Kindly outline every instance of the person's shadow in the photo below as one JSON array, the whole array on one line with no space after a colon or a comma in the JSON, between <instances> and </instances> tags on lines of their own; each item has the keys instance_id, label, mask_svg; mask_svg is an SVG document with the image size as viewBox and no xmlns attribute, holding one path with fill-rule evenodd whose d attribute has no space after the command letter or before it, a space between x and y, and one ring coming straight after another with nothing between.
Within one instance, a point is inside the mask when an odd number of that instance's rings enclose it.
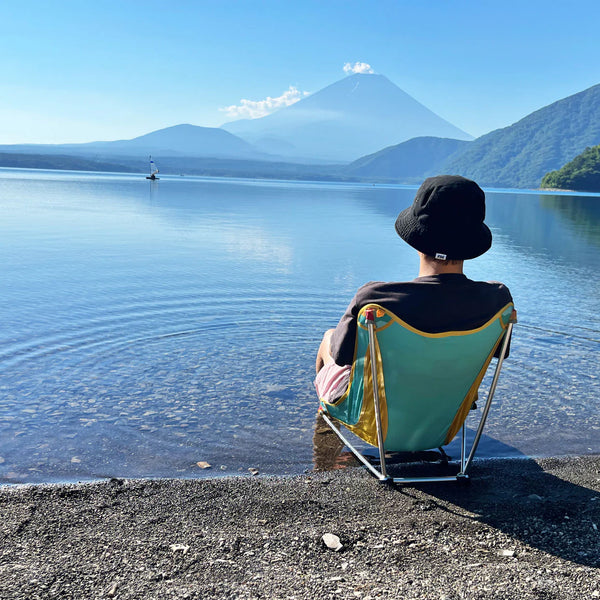
<instances>
[{"instance_id":1,"label":"person's shadow","mask_svg":"<svg viewBox=\"0 0 600 600\"><path fill-rule=\"evenodd\" d=\"M468 518L495 528L533 548L584 566L600 567L600 458L591 457L587 460L573 459L547 459L542 462L543 468L535 461L521 454L520 458L474 461L469 471L470 479L467 485L452 482L413 484L397 487L398 493L414 498L416 502L423 502L422 495L415 492L416 487L430 496L427 502L429 507L461 514L469 513ZM317 418L313 440L314 471L324 471L359 466L359 462L322 420ZM389 455L387 472L392 476L429 476L454 473L458 470L456 463L446 464L435 451L413 455L411 459L404 455ZM376 461L377 450L373 449L372 457ZM511 456L519 453L512 447Z\"/></svg>"}]
</instances>

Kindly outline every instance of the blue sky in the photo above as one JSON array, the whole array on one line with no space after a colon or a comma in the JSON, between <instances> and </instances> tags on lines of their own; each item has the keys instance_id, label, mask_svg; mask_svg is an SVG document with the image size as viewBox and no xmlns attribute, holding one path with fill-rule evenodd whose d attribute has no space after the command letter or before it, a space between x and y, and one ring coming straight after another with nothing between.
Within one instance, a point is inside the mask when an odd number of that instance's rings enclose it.
<instances>
[{"instance_id":1,"label":"blue sky","mask_svg":"<svg viewBox=\"0 0 600 600\"><path fill-rule=\"evenodd\" d=\"M268 98L279 98L293 86L297 96L316 91L346 76L343 65L365 62L436 113L474 136L508 125L549 103L600 83L600 0L380 0L373 2L350 0L222 0L206 1L68 0L3 2L0 50L2 58L0 106L0 143L57 143L130 138L167 126L183 123L217 127L229 119L225 107L240 106L243 99L258 103Z\"/></svg>"}]
</instances>

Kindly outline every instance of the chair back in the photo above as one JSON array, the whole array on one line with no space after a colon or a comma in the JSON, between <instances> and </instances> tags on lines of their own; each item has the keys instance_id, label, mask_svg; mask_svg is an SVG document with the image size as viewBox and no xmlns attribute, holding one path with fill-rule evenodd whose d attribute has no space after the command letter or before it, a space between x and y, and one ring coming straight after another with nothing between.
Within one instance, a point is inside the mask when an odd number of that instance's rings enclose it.
<instances>
[{"instance_id":1,"label":"chair back","mask_svg":"<svg viewBox=\"0 0 600 600\"><path fill-rule=\"evenodd\" d=\"M377 384L385 449L391 451L418 451L440 447L450 442L462 426L477 395L477 390L492 358L506 331L514 307L510 303L482 326L468 331L454 331L432 334L417 330L386 309L376 304L370 304L362 308L358 316L358 330L350 384L345 394L333 404L321 402L328 414L341 422L362 439L373 445L377 445L377 436L373 395L373 386L368 328L366 318L368 311L374 316L375 348Z\"/></svg>"}]
</instances>

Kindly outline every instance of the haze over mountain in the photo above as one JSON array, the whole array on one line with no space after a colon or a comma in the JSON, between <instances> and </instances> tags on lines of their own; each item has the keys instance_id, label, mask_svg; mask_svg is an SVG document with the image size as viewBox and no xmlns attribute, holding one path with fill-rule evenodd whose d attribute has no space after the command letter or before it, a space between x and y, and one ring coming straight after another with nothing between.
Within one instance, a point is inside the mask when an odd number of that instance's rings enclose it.
<instances>
[{"instance_id":1,"label":"haze over mountain","mask_svg":"<svg viewBox=\"0 0 600 600\"><path fill-rule=\"evenodd\" d=\"M344 169L344 174L366 178L382 179L404 183L414 183L435 172L456 173L473 179L482 185L490 187L537 188L548 171L558 169L589 146L600 143L600 84L538 110L508 127L491 132L471 142L433 138L416 138L395 146L389 147L353 162Z\"/></svg>"},{"instance_id":2,"label":"haze over mountain","mask_svg":"<svg viewBox=\"0 0 600 600\"><path fill-rule=\"evenodd\" d=\"M299 101L262 118L236 121L224 124L222 128L246 140L265 152L309 160L322 159L339 162L350 161L392 145L420 136L431 136L469 140L471 136L440 117L408 95L384 76L375 74L354 74L334 83Z\"/></svg>"},{"instance_id":3,"label":"haze over mountain","mask_svg":"<svg viewBox=\"0 0 600 600\"><path fill-rule=\"evenodd\" d=\"M417 137L393 146L385 148L377 152L360 158L346 166L343 170L345 175L350 176L367 177L380 180L399 181L406 183L420 182L425 177L443 172L443 166L449 157L465 150L471 142L454 139L431 137Z\"/></svg>"},{"instance_id":4,"label":"haze over mountain","mask_svg":"<svg viewBox=\"0 0 600 600\"><path fill-rule=\"evenodd\" d=\"M445 137L412 135L420 115L427 115L432 126L441 122L456 134L456 129L417 103L382 75L360 74L348 77L292 105L261 119L234 122L228 126L255 129L251 135L261 135L263 151L269 146L274 153L268 154L224 129L181 125L166 128L129 140L81 144L0 146L0 166L101 170L143 171L147 169L147 155L151 154L158 160L162 172L226 176L340 180L385 181L416 184L428 175L445 172L465 175L488 187L538 188L545 173L560 168L588 147L600 144L600 84L540 109L508 127L491 132L473 141ZM341 152L346 156L371 143L376 149L349 163L340 159L318 163L329 152ZM411 138L391 145L383 140L398 136L400 127ZM306 153L313 144L320 146L303 161L295 154L301 146ZM294 131L297 138L283 138Z\"/></svg>"},{"instance_id":5,"label":"haze over mountain","mask_svg":"<svg viewBox=\"0 0 600 600\"><path fill-rule=\"evenodd\" d=\"M77 156L97 156L105 158L141 156L151 154L158 156L172 156L230 158L255 158L263 157L262 153L250 144L236 136L220 128L201 127L188 124L181 124L155 131L129 140L101 141L78 144L36 145L38 144L0 146L0 150L7 152L47 154L69 154Z\"/></svg>"}]
</instances>

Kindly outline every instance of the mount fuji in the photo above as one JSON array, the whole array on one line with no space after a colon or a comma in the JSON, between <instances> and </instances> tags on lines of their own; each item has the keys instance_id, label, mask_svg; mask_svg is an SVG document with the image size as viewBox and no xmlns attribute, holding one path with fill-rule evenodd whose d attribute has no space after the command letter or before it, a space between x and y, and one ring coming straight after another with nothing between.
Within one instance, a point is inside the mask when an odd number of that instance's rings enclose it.
<instances>
[{"instance_id":1,"label":"mount fuji","mask_svg":"<svg viewBox=\"0 0 600 600\"><path fill-rule=\"evenodd\" d=\"M347 162L415 137L430 136L463 140L473 140L472 136L437 115L402 90L383 75L373 74L354 74L334 83L299 101L262 118L233 121L223 125L222 129L234 134L266 153L299 160Z\"/></svg>"}]
</instances>

